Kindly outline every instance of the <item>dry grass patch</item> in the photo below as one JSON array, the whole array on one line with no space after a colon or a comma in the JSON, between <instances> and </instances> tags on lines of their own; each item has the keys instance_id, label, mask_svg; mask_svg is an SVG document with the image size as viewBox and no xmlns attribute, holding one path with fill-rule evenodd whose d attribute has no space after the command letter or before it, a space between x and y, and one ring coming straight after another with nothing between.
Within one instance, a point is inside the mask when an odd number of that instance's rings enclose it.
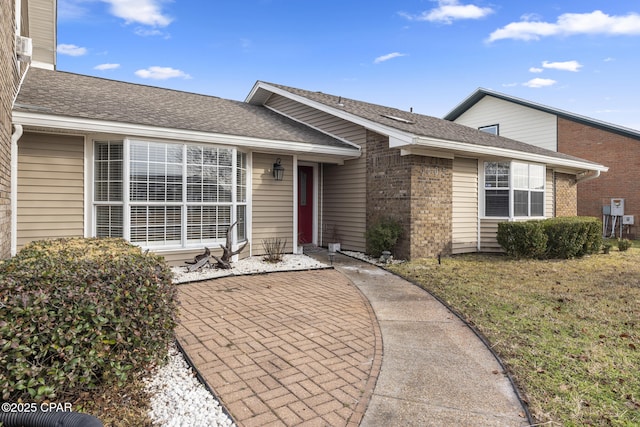
<instances>
[{"instance_id":1,"label":"dry grass patch","mask_svg":"<svg viewBox=\"0 0 640 427\"><path fill-rule=\"evenodd\" d=\"M388 267L393 271L419 284L443 300L483 334L506 365L528 401L532 414L538 422L559 425L640 425L640 248L624 252L613 250L610 254L560 261L514 260L502 256L468 255L443 259L442 266L430 258Z\"/></svg>"}]
</instances>

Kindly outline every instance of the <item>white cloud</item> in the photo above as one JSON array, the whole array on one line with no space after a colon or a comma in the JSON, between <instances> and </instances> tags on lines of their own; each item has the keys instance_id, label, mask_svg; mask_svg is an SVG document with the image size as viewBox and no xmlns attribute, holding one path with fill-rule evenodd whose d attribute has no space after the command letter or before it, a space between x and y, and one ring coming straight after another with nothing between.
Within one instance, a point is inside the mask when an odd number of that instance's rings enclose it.
<instances>
[{"instance_id":1,"label":"white cloud","mask_svg":"<svg viewBox=\"0 0 640 427\"><path fill-rule=\"evenodd\" d=\"M373 62L376 64L384 62L397 57L402 57L407 55L398 52L394 52L375 58Z\"/></svg>"},{"instance_id":2,"label":"white cloud","mask_svg":"<svg viewBox=\"0 0 640 427\"><path fill-rule=\"evenodd\" d=\"M58 0L57 5L57 18L62 21L67 20L77 20L85 17L87 13L87 9L81 6L74 0Z\"/></svg>"},{"instance_id":3,"label":"white cloud","mask_svg":"<svg viewBox=\"0 0 640 427\"><path fill-rule=\"evenodd\" d=\"M527 82L523 83L523 86L526 86L532 88L538 88L551 86L558 82L554 81L556 80L549 79L539 78L536 78L532 79Z\"/></svg>"},{"instance_id":4,"label":"white cloud","mask_svg":"<svg viewBox=\"0 0 640 427\"><path fill-rule=\"evenodd\" d=\"M498 29L491 33L487 41L491 42L502 39L531 40L538 40L542 37L553 36L567 36L583 34L620 35L640 35L640 14L630 13L624 16L610 16L599 10L589 13L568 13L560 15L555 23L543 22L539 20L529 20L531 17L523 17L523 21L510 23L503 27Z\"/></svg>"},{"instance_id":5,"label":"white cloud","mask_svg":"<svg viewBox=\"0 0 640 427\"><path fill-rule=\"evenodd\" d=\"M608 57L604 59L604 62L610 62L615 61L615 58L611 57Z\"/></svg>"},{"instance_id":6,"label":"white cloud","mask_svg":"<svg viewBox=\"0 0 640 427\"><path fill-rule=\"evenodd\" d=\"M100 64L94 67L94 69L99 70L109 70L116 69L120 67L120 64L110 63L103 63L105 64Z\"/></svg>"},{"instance_id":7,"label":"white cloud","mask_svg":"<svg viewBox=\"0 0 640 427\"><path fill-rule=\"evenodd\" d=\"M438 0L438 7L422 13L418 15L413 15L402 12L399 14L409 20L421 21L438 22L447 24L451 24L454 20L469 19L480 19L492 13L493 9L486 7L481 7L471 4L465 5L461 5L458 0Z\"/></svg>"},{"instance_id":8,"label":"white cloud","mask_svg":"<svg viewBox=\"0 0 640 427\"><path fill-rule=\"evenodd\" d=\"M146 69L141 69L136 71L135 74L139 77L147 79L160 80L164 80L172 78L179 78L190 79L191 76L180 70L167 67L152 66Z\"/></svg>"},{"instance_id":9,"label":"white cloud","mask_svg":"<svg viewBox=\"0 0 640 427\"><path fill-rule=\"evenodd\" d=\"M156 28L151 28L139 27L134 30L135 34L142 37L157 36L164 36L164 38L170 38L170 36L166 33Z\"/></svg>"},{"instance_id":10,"label":"white cloud","mask_svg":"<svg viewBox=\"0 0 640 427\"><path fill-rule=\"evenodd\" d=\"M110 12L115 16L123 19L128 23L134 22L154 27L165 27L169 25L173 19L162 12L162 6L163 0L101 0L110 5Z\"/></svg>"},{"instance_id":11,"label":"white cloud","mask_svg":"<svg viewBox=\"0 0 640 427\"><path fill-rule=\"evenodd\" d=\"M87 53L87 49L73 44L58 44L56 51L61 55L78 56L82 56Z\"/></svg>"},{"instance_id":12,"label":"white cloud","mask_svg":"<svg viewBox=\"0 0 640 427\"><path fill-rule=\"evenodd\" d=\"M532 67L530 69L529 67L529 72L536 73L542 73L543 71L543 69L542 68Z\"/></svg>"},{"instance_id":13,"label":"white cloud","mask_svg":"<svg viewBox=\"0 0 640 427\"><path fill-rule=\"evenodd\" d=\"M543 61L542 68L550 69L554 69L561 70L565 71L578 72L583 65L573 59L572 61L559 62L555 62Z\"/></svg>"}]
</instances>

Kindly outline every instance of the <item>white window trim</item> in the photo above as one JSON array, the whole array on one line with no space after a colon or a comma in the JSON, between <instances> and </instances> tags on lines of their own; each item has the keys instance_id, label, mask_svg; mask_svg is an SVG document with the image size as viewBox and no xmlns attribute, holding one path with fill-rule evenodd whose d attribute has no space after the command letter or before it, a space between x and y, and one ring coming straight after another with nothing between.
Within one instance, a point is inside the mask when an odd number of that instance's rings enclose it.
<instances>
[{"instance_id":1,"label":"white window trim","mask_svg":"<svg viewBox=\"0 0 640 427\"><path fill-rule=\"evenodd\" d=\"M246 241L251 242L251 211L252 153L240 150L238 147L221 144L207 144L200 143L165 141L149 138L131 138L113 135L96 135L85 138L86 165L85 170L85 213L85 237L93 237L97 236L96 209L98 205L114 204L123 206L123 239L142 248L157 251L168 251L201 249L203 244L215 245L225 243L225 239L212 239L205 242L191 243L187 242L186 212L188 205L187 201L172 203L163 202L161 206L168 206L173 204L182 206L181 236L180 243L176 245L147 245L136 242L131 242L131 216L130 207L134 205L150 205L145 202L130 202L130 149L132 141L180 145L186 153L186 146L205 146L209 145L232 150L232 162L233 166L232 181L231 222L237 217L237 154L241 151L246 155L246 192L245 231ZM95 193L95 143L101 141L122 141L123 147L123 202L98 202L94 201ZM245 241L238 242L237 234L234 230L232 241L234 250ZM183 173L183 200L186 200L186 173Z\"/></svg>"},{"instance_id":2,"label":"white window trim","mask_svg":"<svg viewBox=\"0 0 640 427\"><path fill-rule=\"evenodd\" d=\"M479 189L478 193L480 212L479 219L486 220L521 221L543 219L547 218L546 214L547 202L547 170L546 165L538 163L513 160L505 160L484 158L479 160L479 178L478 176ZM514 187L513 163L523 164L529 166L534 165L543 167L543 190L539 191L543 193L543 216L514 216L514 190L525 190ZM509 163L510 167L509 174L509 216L489 216L485 215L485 196L487 188L485 188L485 164L488 162L500 162ZM530 194L532 190L528 188L529 196L529 210L530 208Z\"/></svg>"}]
</instances>

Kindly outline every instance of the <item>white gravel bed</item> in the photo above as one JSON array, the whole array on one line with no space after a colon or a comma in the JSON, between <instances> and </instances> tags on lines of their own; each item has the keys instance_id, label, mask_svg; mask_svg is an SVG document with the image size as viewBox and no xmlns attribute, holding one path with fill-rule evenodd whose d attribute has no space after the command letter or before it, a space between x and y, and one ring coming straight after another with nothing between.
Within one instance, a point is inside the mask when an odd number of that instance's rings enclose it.
<instances>
[{"instance_id":1,"label":"white gravel bed","mask_svg":"<svg viewBox=\"0 0 640 427\"><path fill-rule=\"evenodd\" d=\"M382 266L388 264L398 264L406 262L405 260L398 260L391 257L387 263L381 262L379 258L374 258L361 252L357 252L353 251L344 250L339 252L341 253L368 263L377 265Z\"/></svg>"},{"instance_id":2,"label":"white gravel bed","mask_svg":"<svg viewBox=\"0 0 640 427\"><path fill-rule=\"evenodd\" d=\"M255 256L246 258L232 263L232 269L224 269L210 268L205 266L198 271L190 272L187 271L187 265L172 268L175 283L183 283L233 275L237 275L261 273L281 271L302 270L321 268L327 267L327 264L321 263L310 257L305 255L284 254L282 262L272 263L264 261L262 256Z\"/></svg>"},{"instance_id":3,"label":"white gravel bed","mask_svg":"<svg viewBox=\"0 0 640 427\"><path fill-rule=\"evenodd\" d=\"M150 403L151 408L149 415L154 425L165 427L192 426L209 427L225 427L234 426L233 422L224 412L220 404L198 380L180 352L173 344L169 350L169 359L166 365L156 368L151 378L145 381L145 390L152 395Z\"/></svg>"}]
</instances>

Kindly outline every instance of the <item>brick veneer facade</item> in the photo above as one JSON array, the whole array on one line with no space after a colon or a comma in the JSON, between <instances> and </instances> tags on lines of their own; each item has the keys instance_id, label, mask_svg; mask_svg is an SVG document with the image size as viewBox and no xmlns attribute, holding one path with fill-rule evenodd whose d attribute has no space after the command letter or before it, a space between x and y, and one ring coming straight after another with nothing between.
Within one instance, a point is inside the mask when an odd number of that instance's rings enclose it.
<instances>
[{"instance_id":1,"label":"brick veneer facade","mask_svg":"<svg viewBox=\"0 0 640 427\"><path fill-rule=\"evenodd\" d=\"M381 217L390 217L400 222L403 228L403 236L395 249L395 257L411 259L436 256L440 253L444 255L451 253L452 212L452 160L410 155L401 157L400 150L388 148L389 141L387 137L368 131L367 136L367 229Z\"/></svg>"},{"instance_id":2,"label":"brick veneer facade","mask_svg":"<svg viewBox=\"0 0 640 427\"><path fill-rule=\"evenodd\" d=\"M601 174L599 178L577 184L577 215L602 217L602 204L609 204L611 198L625 198L625 214L634 215L636 224L640 221L640 140L558 117L558 151L602 164L609 167L609 171Z\"/></svg>"},{"instance_id":3,"label":"brick veneer facade","mask_svg":"<svg viewBox=\"0 0 640 427\"><path fill-rule=\"evenodd\" d=\"M2 0L0 7L0 96L1 101L0 110L0 259L9 258L11 249L11 164L12 102L19 83L19 72L15 64L15 20L14 1L8 1Z\"/></svg>"},{"instance_id":4,"label":"brick veneer facade","mask_svg":"<svg viewBox=\"0 0 640 427\"><path fill-rule=\"evenodd\" d=\"M555 217L573 216L577 216L577 185L575 176L561 173L555 173L554 177L555 179Z\"/></svg>"}]
</instances>

